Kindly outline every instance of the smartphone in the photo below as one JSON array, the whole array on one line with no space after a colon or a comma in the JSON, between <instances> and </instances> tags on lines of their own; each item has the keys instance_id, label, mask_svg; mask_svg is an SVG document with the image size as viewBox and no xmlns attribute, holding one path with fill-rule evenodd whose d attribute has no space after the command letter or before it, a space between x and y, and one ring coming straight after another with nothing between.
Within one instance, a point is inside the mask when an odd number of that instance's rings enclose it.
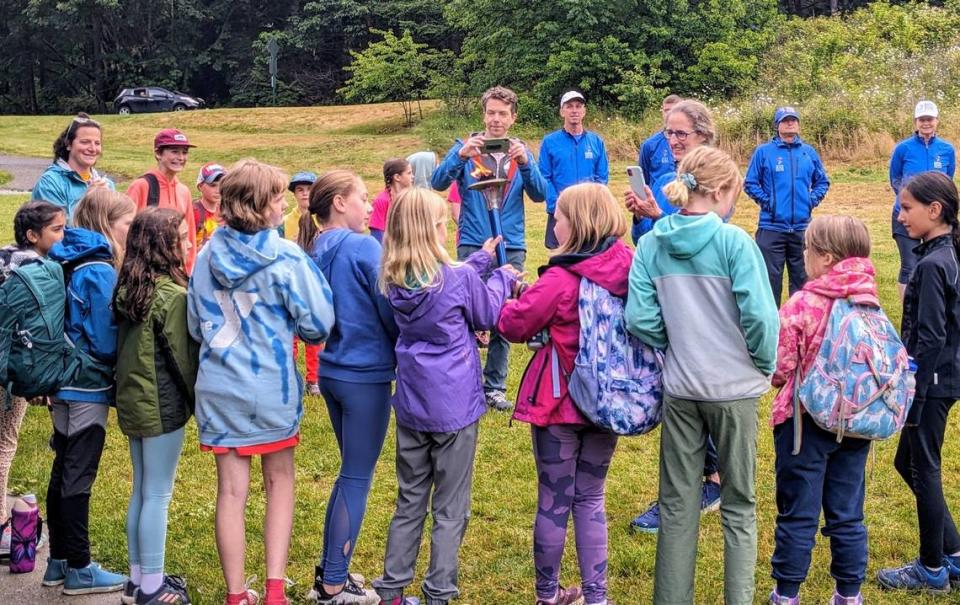
<instances>
[{"instance_id":1,"label":"smartphone","mask_svg":"<svg viewBox=\"0 0 960 605\"><path fill-rule=\"evenodd\" d=\"M638 166L629 166L626 169L632 191L638 195L642 201L647 199L646 190L646 185L642 169Z\"/></svg>"},{"instance_id":2,"label":"smartphone","mask_svg":"<svg viewBox=\"0 0 960 605\"><path fill-rule=\"evenodd\" d=\"M484 153L506 153L509 149L511 143L509 139L505 138L501 138L499 139L486 139L481 150Z\"/></svg>"}]
</instances>

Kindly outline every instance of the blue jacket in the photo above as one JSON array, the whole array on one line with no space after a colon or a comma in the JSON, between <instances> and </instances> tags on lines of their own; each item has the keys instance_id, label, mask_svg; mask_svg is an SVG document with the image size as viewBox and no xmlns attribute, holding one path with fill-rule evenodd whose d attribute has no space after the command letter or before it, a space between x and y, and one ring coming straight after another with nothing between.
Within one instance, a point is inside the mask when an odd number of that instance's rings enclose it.
<instances>
[{"instance_id":1,"label":"blue jacket","mask_svg":"<svg viewBox=\"0 0 960 605\"><path fill-rule=\"evenodd\" d=\"M577 137L561 129L546 135L541 144L539 154L539 170L547 184L546 202L548 214L554 213L558 196L566 188L575 184L589 182L607 184L609 175L608 161L603 140L598 134L588 131Z\"/></svg>"},{"instance_id":2,"label":"blue jacket","mask_svg":"<svg viewBox=\"0 0 960 605\"><path fill-rule=\"evenodd\" d=\"M822 163L816 151L798 137L789 145L778 137L774 137L771 141L758 147L753 154L745 179L744 190L761 208L759 223L761 229L782 232L791 232L805 230L811 218L812 210L820 203L827 193L830 183Z\"/></svg>"},{"instance_id":3,"label":"blue jacket","mask_svg":"<svg viewBox=\"0 0 960 605\"><path fill-rule=\"evenodd\" d=\"M63 240L52 247L48 256L53 260L70 265L64 270L72 270L66 294L67 306L64 334L75 346L95 359L112 368L116 362L118 332L112 308L112 300L117 274L112 264L112 254L110 244L102 234L82 228L67 228ZM76 385L66 386L56 394L56 398L68 401L91 403L112 403L115 397L113 380L100 375L96 380L97 384L91 384L89 376L77 381L85 384L82 388Z\"/></svg>"},{"instance_id":4,"label":"blue jacket","mask_svg":"<svg viewBox=\"0 0 960 605\"><path fill-rule=\"evenodd\" d=\"M438 167L434 170L430 185L437 191L445 190L456 180L462 200L459 224L461 245L481 246L492 234L486 203L482 193L468 189L469 185L478 181L472 175L473 161L460 158L459 153L464 141L458 139ZM532 153L527 151L527 164L518 168L513 179L506 187L501 206L501 218L506 249L525 250L524 190L533 202L543 202L546 197L547 185L540 172Z\"/></svg>"},{"instance_id":5,"label":"blue jacket","mask_svg":"<svg viewBox=\"0 0 960 605\"><path fill-rule=\"evenodd\" d=\"M68 224L71 224L74 209L79 201L87 191L88 183L62 159L58 159L55 163L48 167L38 180L32 191L32 200L44 200L64 208L67 215ZM105 178L108 186L111 190L116 189L113 181L92 169L90 179Z\"/></svg>"},{"instance_id":6,"label":"blue jacket","mask_svg":"<svg viewBox=\"0 0 960 605\"><path fill-rule=\"evenodd\" d=\"M325 279L316 266L298 246L281 238L276 229L265 229L249 235L223 225L218 228L198 254L187 295L187 322L191 336L200 343L200 361L195 389L197 421L200 443L208 446L239 447L271 443L289 438L298 433L303 410L302 400L303 384L290 351L295 335L308 344L318 344L326 338L334 323L332 295Z\"/></svg>"},{"instance_id":7,"label":"blue jacket","mask_svg":"<svg viewBox=\"0 0 960 605\"><path fill-rule=\"evenodd\" d=\"M941 172L953 178L956 170L956 157L954 148L950 143L938 137L933 137L928 143L915 133L897 144L890 161L889 172L890 183L895 193L895 199L893 207L893 234L909 237L904 227L897 222L896 217L900 211L899 194L904 183L911 177L922 172L931 171Z\"/></svg>"},{"instance_id":8,"label":"blue jacket","mask_svg":"<svg viewBox=\"0 0 960 605\"><path fill-rule=\"evenodd\" d=\"M322 232L315 242L311 257L334 288L333 302L336 319L320 357L320 376L348 382L373 383L384 383L394 380L396 365L394 347L398 331L390 304L378 289L379 268L382 250L380 245L372 236L355 233L347 229L335 229Z\"/></svg>"},{"instance_id":9,"label":"blue jacket","mask_svg":"<svg viewBox=\"0 0 960 605\"><path fill-rule=\"evenodd\" d=\"M655 133L642 143L639 153L638 163L643 173L645 181L649 186L665 173L675 171L675 161L669 143L661 130Z\"/></svg>"},{"instance_id":10,"label":"blue jacket","mask_svg":"<svg viewBox=\"0 0 960 605\"><path fill-rule=\"evenodd\" d=\"M655 200L663 213L661 218L678 212L679 209L675 207L667 200L666 196L663 192L663 187L670 182L676 179L676 174L675 169L671 163L671 167L669 171L661 171L660 175L651 186ZM631 234L634 245L636 245L640 237L653 229L655 221L649 218L638 219L634 217Z\"/></svg>"}]
</instances>

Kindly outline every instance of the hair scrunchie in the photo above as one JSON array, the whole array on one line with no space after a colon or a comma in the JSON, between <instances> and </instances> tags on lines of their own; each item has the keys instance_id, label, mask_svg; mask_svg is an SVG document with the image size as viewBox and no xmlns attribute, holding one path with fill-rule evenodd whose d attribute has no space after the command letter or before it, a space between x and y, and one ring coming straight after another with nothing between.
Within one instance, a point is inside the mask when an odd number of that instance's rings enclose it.
<instances>
[{"instance_id":1,"label":"hair scrunchie","mask_svg":"<svg viewBox=\"0 0 960 605\"><path fill-rule=\"evenodd\" d=\"M694 175L690 172L686 172L679 175L678 180L686 186L690 191L694 191L698 184L696 179Z\"/></svg>"}]
</instances>

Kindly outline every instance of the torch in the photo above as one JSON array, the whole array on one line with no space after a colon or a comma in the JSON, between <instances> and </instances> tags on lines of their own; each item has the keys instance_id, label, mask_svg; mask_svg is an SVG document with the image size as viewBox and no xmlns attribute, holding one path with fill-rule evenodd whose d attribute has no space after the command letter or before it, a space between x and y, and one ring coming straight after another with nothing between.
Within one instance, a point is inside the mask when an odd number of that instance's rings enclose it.
<instances>
[{"instance_id":1,"label":"torch","mask_svg":"<svg viewBox=\"0 0 960 605\"><path fill-rule=\"evenodd\" d=\"M493 237L501 236L501 241L497 244L496 255L498 266L507 265L507 258L505 244L502 239L503 233L500 210L507 179L500 177L483 165L477 155L474 159L475 169L471 173L478 181L468 186L470 190L480 191L486 202L491 229Z\"/></svg>"}]
</instances>

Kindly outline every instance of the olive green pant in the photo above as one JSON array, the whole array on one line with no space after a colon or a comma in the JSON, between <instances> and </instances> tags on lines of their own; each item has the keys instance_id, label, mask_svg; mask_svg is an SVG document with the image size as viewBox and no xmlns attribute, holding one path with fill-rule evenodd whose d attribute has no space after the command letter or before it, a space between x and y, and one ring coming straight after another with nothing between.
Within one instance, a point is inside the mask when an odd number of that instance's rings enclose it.
<instances>
[{"instance_id":1,"label":"olive green pant","mask_svg":"<svg viewBox=\"0 0 960 605\"><path fill-rule=\"evenodd\" d=\"M661 431L659 497L661 520L657 543L654 596L654 605L692 605L694 601L694 583L698 540L703 468L708 435L712 436L718 451L721 492L720 511L724 537L724 605L749 604L753 602L757 541L755 506L756 443L758 426L757 398L720 402L692 401L665 396Z\"/></svg>"}]
</instances>

